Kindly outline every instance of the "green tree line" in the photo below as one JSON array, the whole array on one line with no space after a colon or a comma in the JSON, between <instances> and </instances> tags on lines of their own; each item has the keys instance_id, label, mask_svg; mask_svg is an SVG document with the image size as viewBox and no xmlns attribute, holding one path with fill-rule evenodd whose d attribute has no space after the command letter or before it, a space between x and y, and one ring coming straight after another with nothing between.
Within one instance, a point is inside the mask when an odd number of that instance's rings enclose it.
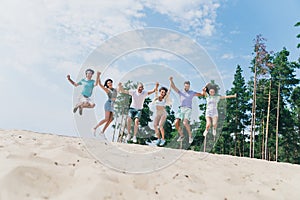
<instances>
[{"instance_id":1,"label":"green tree line","mask_svg":"<svg viewBox=\"0 0 300 200\"><path fill-rule=\"evenodd\" d=\"M284 47L278 52L267 51L265 40L261 34L254 39L253 58L249 66L243 66L237 65L231 90L226 91L226 95L238 94L236 98L221 100L218 105L219 116L218 137L215 142L209 138L207 139L210 153L225 154L237 156L258 158L272 161L287 162L300 164L300 92L299 77L296 76L296 70L300 68L300 58L296 61L289 60L290 52ZM203 151L203 146L204 138L202 134L205 129L205 114L206 104L202 102L199 106L200 111L203 111L199 118L200 123L190 124L193 131L194 142L190 145L185 140L183 145L172 142L176 140L178 134L173 125L175 118L173 108L167 107L168 116L165 126L165 130L167 143L166 147L173 148L186 148L196 151ZM120 94L116 104L116 122L114 125L114 137L116 136L118 142L124 142L125 135L126 118L130 101L129 95ZM153 113L149 107L152 99L148 98L145 101L142 116L140 123L141 129L138 142L141 144L146 144L148 140L153 140L155 135L153 130L149 129L150 118ZM243 75L242 67L249 67L252 74L250 80L246 80ZM138 85L129 81L124 86L125 89L132 89ZM295 26L300 26L300 21ZM207 137L212 137L211 132ZM300 38L300 34L295 37ZM299 47L300 44L294 44Z\"/></svg>"}]
</instances>

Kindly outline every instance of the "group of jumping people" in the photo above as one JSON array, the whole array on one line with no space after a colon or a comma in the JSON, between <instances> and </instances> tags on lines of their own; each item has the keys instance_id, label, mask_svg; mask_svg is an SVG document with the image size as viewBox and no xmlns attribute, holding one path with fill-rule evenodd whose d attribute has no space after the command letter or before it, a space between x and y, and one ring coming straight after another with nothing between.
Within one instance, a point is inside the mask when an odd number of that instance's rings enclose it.
<instances>
[{"instance_id":1,"label":"group of jumping people","mask_svg":"<svg viewBox=\"0 0 300 200\"><path fill-rule=\"evenodd\" d=\"M196 92L190 89L190 81L185 81L183 89L181 90L177 88L173 81L173 77L169 77L170 84L169 88L163 87L163 86L159 88L159 84L157 81L153 90L145 91L143 83L138 83L136 90L125 90L120 82L118 88L114 88L112 79L106 79L103 85L100 78L102 72L97 72L96 80L91 79L95 71L91 69L87 69L85 72L85 77L78 82L74 82L68 74L67 78L70 83L76 87L78 86L82 86L82 90L78 102L73 109L74 114L78 109L81 116L84 108L94 108L95 104L91 98L94 87L99 86L107 95L107 100L104 105L105 117L96 124L92 129L93 134L96 136L97 129L104 124L100 134L103 134L113 120L114 110L114 104L119 93L129 94L132 98L132 101L129 107L127 119L127 134L126 141L132 141L133 143L137 143L137 135L144 102L147 96L156 93L153 101L156 111L156 115L154 119L154 125L155 133L157 138L156 145L160 146L164 146L166 142L165 137L164 124L167 118L166 106L171 106L172 102L170 99L170 92L172 88L180 97L180 105L175 117L175 127L179 134L177 141L179 142L183 141L184 137L183 131L181 125L181 121L188 134L188 142L191 144L193 140L192 134L189 122L190 122L192 113L192 101L193 97L206 96L206 128L203 134L204 138L207 135L212 123L213 127L212 132L215 140L217 132L218 111L217 106L220 99L231 98L237 97L235 95L221 96L217 95L217 87L209 83L204 86L201 92ZM131 134L131 126L133 120L134 125L133 138Z\"/></svg>"}]
</instances>

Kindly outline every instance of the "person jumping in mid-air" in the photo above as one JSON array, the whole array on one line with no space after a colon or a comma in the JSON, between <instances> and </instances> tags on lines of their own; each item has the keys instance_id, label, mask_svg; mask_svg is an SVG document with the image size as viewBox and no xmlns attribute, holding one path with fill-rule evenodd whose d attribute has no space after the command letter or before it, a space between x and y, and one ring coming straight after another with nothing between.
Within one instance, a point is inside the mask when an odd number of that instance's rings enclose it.
<instances>
[{"instance_id":1,"label":"person jumping in mid-air","mask_svg":"<svg viewBox=\"0 0 300 200\"><path fill-rule=\"evenodd\" d=\"M131 123L133 119L134 121L134 134L132 139L133 143L137 143L137 135L139 123L139 121L141 117L143 106L145 99L148 95L150 95L156 91L159 85L159 83L157 82L154 89L150 91L145 91L142 83L139 83L136 90L125 90L122 85L122 83L118 84L120 94L121 93L128 94L133 97L132 98L132 102L131 102L127 118L127 130L128 134L126 140L128 142L131 138L130 129L131 131Z\"/></svg>"},{"instance_id":2,"label":"person jumping in mid-air","mask_svg":"<svg viewBox=\"0 0 300 200\"><path fill-rule=\"evenodd\" d=\"M216 86L211 84L212 83L208 83L205 87L206 93L205 92L206 99L206 115L205 113L206 119L206 128L204 132L203 131L203 135L205 138L211 126L211 120L213 124L213 130L212 132L215 140L217 132L218 111L218 109L217 108L219 100L224 99L231 98L235 98L236 96L236 94L233 95L223 96L216 95L217 91L217 87ZM206 94L207 92L209 95Z\"/></svg>"},{"instance_id":3,"label":"person jumping in mid-air","mask_svg":"<svg viewBox=\"0 0 300 200\"><path fill-rule=\"evenodd\" d=\"M83 108L93 108L95 107L95 103L93 103L90 97L92 96L93 88L98 84L98 80L100 75L100 72L97 72L97 76L96 81L92 79L94 72L92 69L88 69L85 71L86 77L82 79L78 82L77 83L73 81L70 77L70 75L67 75L67 78L70 83L76 87L80 85L84 86L83 87L81 94L79 98L79 102L76 105L73 110L73 113L77 113L76 112L79 108L79 114L82 115Z\"/></svg>"},{"instance_id":4,"label":"person jumping in mid-air","mask_svg":"<svg viewBox=\"0 0 300 200\"><path fill-rule=\"evenodd\" d=\"M164 125L167 117L166 106L171 104L170 98L169 97L170 93L170 89L168 89L165 87L161 87L159 90L159 96L157 91L156 90L156 95L153 101L154 106L155 104L156 111L156 115L154 121L154 125L156 136L158 139L156 143L156 145L163 146L165 143L165 136ZM161 134L161 138L160 136Z\"/></svg>"},{"instance_id":5,"label":"person jumping in mid-air","mask_svg":"<svg viewBox=\"0 0 300 200\"><path fill-rule=\"evenodd\" d=\"M179 122L183 121L183 124L187 131L189 136L189 143L191 144L193 141L192 133L190 127L189 121L191 120L192 106L192 100L195 96L199 97L200 96L204 96L204 91L201 92L201 93L190 90L190 82L185 80L184 84L184 88L183 90L179 90L175 85L173 81L173 77L169 78L172 89L179 95L180 99L180 106L178 111L176 114L175 124L175 128L177 129L179 134L179 138L177 140L178 142L182 142L184 138L183 130L182 129Z\"/></svg>"},{"instance_id":6,"label":"person jumping in mid-air","mask_svg":"<svg viewBox=\"0 0 300 200\"><path fill-rule=\"evenodd\" d=\"M105 118L98 123L92 130L94 134L95 135L96 135L96 131L98 127L105 123L105 125L101 131L101 134L104 134L105 130L108 128L109 124L113 121L114 107L114 103L116 99L118 92L117 94L117 89L113 88L113 83L112 79L107 79L104 83L104 85L101 84L100 77L99 79L99 85L106 93L108 97L108 99L104 105L105 114Z\"/></svg>"}]
</instances>

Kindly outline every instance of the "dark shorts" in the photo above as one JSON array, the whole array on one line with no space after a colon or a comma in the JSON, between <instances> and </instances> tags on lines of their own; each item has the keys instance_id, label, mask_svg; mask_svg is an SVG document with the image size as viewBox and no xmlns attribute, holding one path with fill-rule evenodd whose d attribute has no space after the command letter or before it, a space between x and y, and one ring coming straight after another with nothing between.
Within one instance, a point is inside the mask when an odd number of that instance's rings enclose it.
<instances>
[{"instance_id":1,"label":"dark shorts","mask_svg":"<svg viewBox=\"0 0 300 200\"><path fill-rule=\"evenodd\" d=\"M128 115L130 117L133 119L137 118L140 119L141 118L142 110L141 109L129 108Z\"/></svg>"}]
</instances>

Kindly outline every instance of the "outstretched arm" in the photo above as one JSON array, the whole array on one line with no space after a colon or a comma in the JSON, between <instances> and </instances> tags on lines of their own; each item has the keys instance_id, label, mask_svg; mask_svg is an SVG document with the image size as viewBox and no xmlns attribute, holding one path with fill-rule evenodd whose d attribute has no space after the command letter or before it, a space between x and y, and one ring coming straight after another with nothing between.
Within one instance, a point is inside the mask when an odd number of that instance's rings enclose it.
<instances>
[{"instance_id":1,"label":"outstretched arm","mask_svg":"<svg viewBox=\"0 0 300 200\"><path fill-rule=\"evenodd\" d=\"M206 87L203 88L201 93L198 92L194 95L199 97L202 96L206 96Z\"/></svg>"},{"instance_id":2,"label":"outstretched arm","mask_svg":"<svg viewBox=\"0 0 300 200\"><path fill-rule=\"evenodd\" d=\"M118 91L121 93L129 94L129 91L128 90L124 90L123 85L122 87L122 83L119 83L118 86Z\"/></svg>"},{"instance_id":3,"label":"outstretched arm","mask_svg":"<svg viewBox=\"0 0 300 200\"><path fill-rule=\"evenodd\" d=\"M107 89L101 82L101 80L100 77L101 73L102 72L97 72L97 81L98 79L97 85L98 83L100 87L107 93L109 93L108 87ZM98 78L98 73L99 73L99 77Z\"/></svg>"},{"instance_id":4,"label":"outstretched arm","mask_svg":"<svg viewBox=\"0 0 300 200\"><path fill-rule=\"evenodd\" d=\"M80 84L78 84L71 79L70 75L67 75L67 80L74 86L76 87Z\"/></svg>"},{"instance_id":5,"label":"outstretched arm","mask_svg":"<svg viewBox=\"0 0 300 200\"><path fill-rule=\"evenodd\" d=\"M97 71L96 82L95 80L94 86L97 86L100 79L100 76L101 72Z\"/></svg>"},{"instance_id":6,"label":"outstretched arm","mask_svg":"<svg viewBox=\"0 0 300 200\"><path fill-rule=\"evenodd\" d=\"M149 91L148 92L147 94L149 95L153 93L158 90L159 83L157 81L155 87L153 90Z\"/></svg>"},{"instance_id":7,"label":"outstretched arm","mask_svg":"<svg viewBox=\"0 0 300 200\"><path fill-rule=\"evenodd\" d=\"M173 77L171 77L169 79L170 81L171 89L172 87L177 94L179 91L179 90L175 85L173 81Z\"/></svg>"},{"instance_id":8,"label":"outstretched arm","mask_svg":"<svg viewBox=\"0 0 300 200\"><path fill-rule=\"evenodd\" d=\"M221 96L220 99L234 98L238 97L237 96L237 94L235 94L233 95Z\"/></svg>"}]
</instances>

